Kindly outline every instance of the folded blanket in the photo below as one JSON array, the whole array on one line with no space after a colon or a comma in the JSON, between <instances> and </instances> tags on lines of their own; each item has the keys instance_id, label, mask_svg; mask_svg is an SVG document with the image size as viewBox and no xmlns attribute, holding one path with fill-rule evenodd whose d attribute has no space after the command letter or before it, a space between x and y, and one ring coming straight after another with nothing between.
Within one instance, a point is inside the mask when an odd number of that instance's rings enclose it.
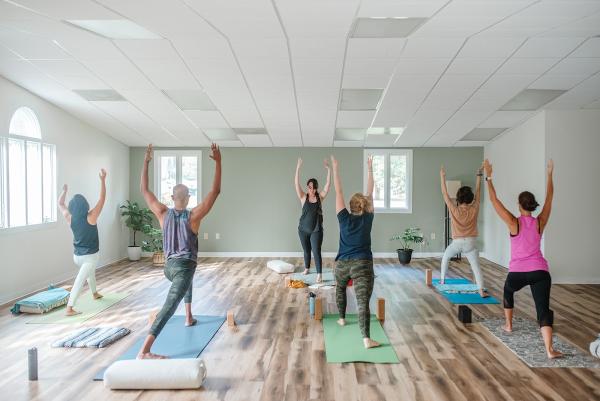
<instances>
[{"instance_id":1,"label":"folded blanket","mask_svg":"<svg viewBox=\"0 0 600 401\"><path fill-rule=\"evenodd\" d=\"M599 334L597 339L594 341L590 343L590 353L594 356L600 358L600 334Z\"/></svg>"},{"instance_id":2,"label":"folded blanket","mask_svg":"<svg viewBox=\"0 0 600 401\"><path fill-rule=\"evenodd\" d=\"M51 285L47 290L33 295L16 302L11 311L15 315L22 312L35 313L44 313L67 303L69 295L69 292L62 288L57 288Z\"/></svg>"},{"instance_id":3,"label":"folded blanket","mask_svg":"<svg viewBox=\"0 0 600 401\"><path fill-rule=\"evenodd\" d=\"M103 348L115 342L131 332L126 328L108 328L84 328L77 331L64 338L53 343L51 347L80 348Z\"/></svg>"},{"instance_id":4,"label":"folded blanket","mask_svg":"<svg viewBox=\"0 0 600 401\"><path fill-rule=\"evenodd\" d=\"M453 293L478 293L480 288L475 284L434 284L435 288L440 292Z\"/></svg>"}]
</instances>

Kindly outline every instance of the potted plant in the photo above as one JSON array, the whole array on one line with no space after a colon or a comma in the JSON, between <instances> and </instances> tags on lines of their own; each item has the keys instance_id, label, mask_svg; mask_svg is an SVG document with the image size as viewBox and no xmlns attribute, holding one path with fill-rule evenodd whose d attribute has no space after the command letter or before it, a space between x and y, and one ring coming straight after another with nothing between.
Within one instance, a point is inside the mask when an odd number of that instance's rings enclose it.
<instances>
[{"instance_id":1,"label":"potted plant","mask_svg":"<svg viewBox=\"0 0 600 401\"><path fill-rule=\"evenodd\" d=\"M397 249L399 261L402 265L406 265L410 263L412 256L413 248L412 250L412 245L417 243L421 243L424 241L424 237L419 228L412 227L404 230L401 234L397 234L392 237L391 240L399 240L401 243L401 248Z\"/></svg>"},{"instance_id":2,"label":"potted plant","mask_svg":"<svg viewBox=\"0 0 600 401\"><path fill-rule=\"evenodd\" d=\"M164 266L165 262L163 250L163 243L162 230L156 228L150 225L146 225L144 228L144 234L149 238L141 242L143 243L142 249L152 252L153 262L153 266Z\"/></svg>"},{"instance_id":3,"label":"potted plant","mask_svg":"<svg viewBox=\"0 0 600 401\"><path fill-rule=\"evenodd\" d=\"M138 203L127 200L126 203L120 206L121 212L121 216L125 217L125 225L133 231L133 245L128 246L128 256L130 261L138 261L141 257L142 248L136 244L136 233L144 231L144 226L152 223L152 214L150 210L146 208L141 208Z\"/></svg>"}]
</instances>

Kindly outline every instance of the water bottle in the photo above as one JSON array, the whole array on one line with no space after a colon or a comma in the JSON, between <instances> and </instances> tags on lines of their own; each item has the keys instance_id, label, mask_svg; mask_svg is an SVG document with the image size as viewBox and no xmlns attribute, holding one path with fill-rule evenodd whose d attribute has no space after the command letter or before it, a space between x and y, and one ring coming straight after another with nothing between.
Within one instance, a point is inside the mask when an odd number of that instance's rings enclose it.
<instances>
[{"instance_id":1,"label":"water bottle","mask_svg":"<svg viewBox=\"0 0 600 401\"><path fill-rule=\"evenodd\" d=\"M314 293L310 292L309 295L309 312L311 317L313 317L315 313L315 299L316 295Z\"/></svg>"},{"instance_id":2,"label":"water bottle","mask_svg":"<svg viewBox=\"0 0 600 401\"><path fill-rule=\"evenodd\" d=\"M38 367L37 348L35 347L28 350L28 370L29 380L32 381L37 381L38 379Z\"/></svg>"}]
</instances>

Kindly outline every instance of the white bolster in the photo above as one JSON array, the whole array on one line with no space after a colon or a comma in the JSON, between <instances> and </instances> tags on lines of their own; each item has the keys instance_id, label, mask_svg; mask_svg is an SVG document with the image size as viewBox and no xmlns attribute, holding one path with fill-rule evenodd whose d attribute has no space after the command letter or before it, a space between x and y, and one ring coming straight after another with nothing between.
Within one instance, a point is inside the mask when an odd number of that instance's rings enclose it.
<instances>
[{"instance_id":1,"label":"white bolster","mask_svg":"<svg viewBox=\"0 0 600 401\"><path fill-rule=\"evenodd\" d=\"M146 360L140 359L115 361L104 373L104 386L110 389L184 389L199 388L202 384L206 376L206 367L202 360L194 358L195 359L162 359Z\"/></svg>"}]
</instances>

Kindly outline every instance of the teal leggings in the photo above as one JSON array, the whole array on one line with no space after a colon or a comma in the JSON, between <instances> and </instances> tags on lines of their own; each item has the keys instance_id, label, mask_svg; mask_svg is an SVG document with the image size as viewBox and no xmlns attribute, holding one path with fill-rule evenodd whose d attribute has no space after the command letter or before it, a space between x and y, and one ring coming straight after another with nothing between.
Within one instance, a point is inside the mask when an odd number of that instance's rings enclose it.
<instances>
[{"instance_id":1,"label":"teal leggings","mask_svg":"<svg viewBox=\"0 0 600 401\"><path fill-rule=\"evenodd\" d=\"M173 315L182 299L187 303L191 303L192 299L193 278L197 264L196 260L182 259L168 259L165 266L164 273L165 277L172 283L163 306L153 323L151 328L149 334L157 337L167 322Z\"/></svg>"}]
</instances>

